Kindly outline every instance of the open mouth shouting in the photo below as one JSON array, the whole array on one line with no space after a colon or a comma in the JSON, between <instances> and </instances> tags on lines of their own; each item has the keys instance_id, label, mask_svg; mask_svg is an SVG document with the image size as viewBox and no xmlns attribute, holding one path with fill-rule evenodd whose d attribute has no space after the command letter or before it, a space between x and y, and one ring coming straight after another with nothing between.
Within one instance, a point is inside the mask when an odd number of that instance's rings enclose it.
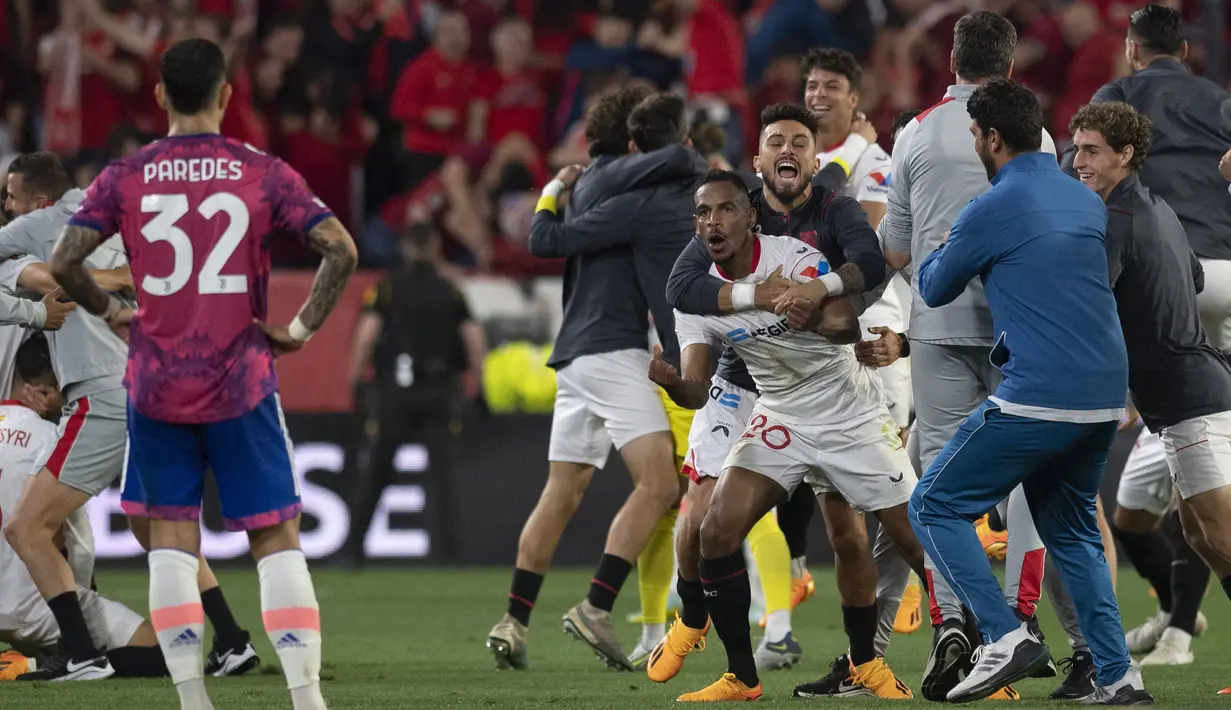
<instances>
[{"instance_id":1,"label":"open mouth shouting","mask_svg":"<svg viewBox=\"0 0 1231 710\"><path fill-rule=\"evenodd\" d=\"M776 162L775 167L775 173L778 178L789 181L792 181L799 177L802 172L800 165L793 157L786 157Z\"/></svg>"}]
</instances>

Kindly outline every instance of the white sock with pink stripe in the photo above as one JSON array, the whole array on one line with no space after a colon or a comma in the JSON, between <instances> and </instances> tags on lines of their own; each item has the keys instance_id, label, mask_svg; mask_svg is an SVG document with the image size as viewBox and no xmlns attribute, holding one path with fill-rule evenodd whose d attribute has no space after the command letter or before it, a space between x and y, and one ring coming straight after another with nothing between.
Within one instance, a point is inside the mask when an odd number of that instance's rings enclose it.
<instances>
[{"instance_id":1,"label":"white sock with pink stripe","mask_svg":"<svg viewBox=\"0 0 1231 710\"><path fill-rule=\"evenodd\" d=\"M195 555L177 549L156 549L149 552L150 584L149 599L152 622L170 674L179 694L182 710L213 710L204 685L204 663L202 643L204 635L204 614L197 581L199 563Z\"/></svg>"},{"instance_id":2,"label":"white sock with pink stripe","mask_svg":"<svg viewBox=\"0 0 1231 710\"><path fill-rule=\"evenodd\" d=\"M281 662L292 697L294 710L323 710L326 706L320 691L319 674L321 663L321 639L319 610L306 560L301 550L288 550L267 556L258 562L263 620L269 638Z\"/></svg>"}]
</instances>

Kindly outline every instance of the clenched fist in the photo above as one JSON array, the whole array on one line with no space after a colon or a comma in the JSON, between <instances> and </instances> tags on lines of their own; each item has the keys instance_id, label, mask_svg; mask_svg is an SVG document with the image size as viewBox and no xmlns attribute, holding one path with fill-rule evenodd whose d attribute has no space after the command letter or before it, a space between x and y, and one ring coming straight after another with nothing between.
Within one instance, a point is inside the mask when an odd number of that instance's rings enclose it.
<instances>
[{"instance_id":1,"label":"clenched fist","mask_svg":"<svg viewBox=\"0 0 1231 710\"><path fill-rule=\"evenodd\" d=\"M666 361L662 359L662 350L659 345L655 345L648 375L650 380L664 388L675 386L682 381L676 368Z\"/></svg>"},{"instance_id":2,"label":"clenched fist","mask_svg":"<svg viewBox=\"0 0 1231 710\"><path fill-rule=\"evenodd\" d=\"M819 321L820 311L818 305L807 298L796 298L782 304L778 311L778 315L785 315L789 327L795 330L813 330Z\"/></svg>"}]
</instances>

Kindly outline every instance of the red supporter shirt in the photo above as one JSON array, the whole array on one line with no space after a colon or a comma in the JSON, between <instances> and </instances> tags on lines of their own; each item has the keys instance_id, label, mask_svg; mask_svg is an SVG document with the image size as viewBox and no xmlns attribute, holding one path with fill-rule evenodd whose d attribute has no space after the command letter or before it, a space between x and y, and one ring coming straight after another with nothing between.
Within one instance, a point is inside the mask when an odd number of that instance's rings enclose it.
<instances>
[{"instance_id":1,"label":"red supporter shirt","mask_svg":"<svg viewBox=\"0 0 1231 710\"><path fill-rule=\"evenodd\" d=\"M744 96L745 38L737 21L730 11L714 0L700 0L696 12L691 19L689 56L686 63L688 92L691 96L710 94L725 94L731 100L738 100Z\"/></svg>"},{"instance_id":2,"label":"red supporter shirt","mask_svg":"<svg viewBox=\"0 0 1231 710\"><path fill-rule=\"evenodd\" d=\"M442 155L449 154L462 145L465 139L469 102L475 97L478 81L476 70L467 61L452 62L444 58L434 49L429 49L406 68L399 80L391 101L390 111L393 117L403 122L404 144L407 151ZM453 125L446 130L439 131L429 126L425 119L428 109L450 109L454 116Z\"/></svg>"},{"instance_id":3,"label":"red supporter shirt","mask_svg":"<svg viewBox=\"0 0 1231 710\"><path fill-rule=\"evenodd\" d=\"M479 82L477 95L488 103L487 140L494 145L512 133L522 133L542 149L546 149L546 96L542 88L541 77L530 69L513 75L506 76L493 69L484 72Z\"/></svg>"},{"instance_id":4,"label":"red supporter shirt","mask_svg":"<svg viewBox=\"0 0 1231 710\"><path fill-rule=\"evenodd\" d=\"M268 338L252 321L267 318L270 265L267 237L281 230L303 235L332 214L295 171L280 160L216 134L168 137L108 166L94 182L72 223L100 231L104 236L121 232L139 294L139 308L130 333L128 367L125 382L131 402L142 414L162 422L189 424L231 420L250 411L277 388L273 354Z\"/></svg>"},{"instance_id":5,"label":"red supporter shirt","mask_svg":"<svg viewBox=\"0 0 1231 710\"><path fill-rule=\"evenodd\" d=\"M1123 49L1124 38L1107 30L1092 37L1075 51L1068 66L1068 72L1063 91L1052 112L1052 118L1055 137L1059 143L1061 139L1069 137L1068 123L1082 105L1086 104L1098 89L1113 79L1117 56Z\"/></svg>"},{"instance_id":6,"label":"red supporter shirt","mask_svg":"<svg viewBox=\"0 0 1231 710\"><path fill-rule=\"evenodd\" d=\"M132 98L115 88L100 74L83 72L80 79L82 120L81 125L81 148L86 149L105 149L111 129L119 122L124 111L124 104ZM93 51L106 58L114 59L117 53L116 45L99 32L88 32L82 39L82 51Z\"/></svg>"}]
</instances>

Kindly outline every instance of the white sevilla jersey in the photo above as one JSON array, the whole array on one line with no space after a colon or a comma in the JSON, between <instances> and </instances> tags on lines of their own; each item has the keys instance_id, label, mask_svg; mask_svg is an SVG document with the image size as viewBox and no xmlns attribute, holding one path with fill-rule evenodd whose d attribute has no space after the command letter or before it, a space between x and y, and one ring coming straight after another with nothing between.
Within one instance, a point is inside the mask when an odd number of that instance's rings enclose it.
<instances>
[{"instance_id":1,"label":"white sevilla jersey","mask_svg":"<svg viewBox=\"0 0 1231 710\"><path fill-rule=\"evenodd\" d=\"M676 311L676 325L681 351L693 344L729 344L745 362L760 392L759 406L769 409L785 424L852 424L883 413L880 381L855 359L853 346L832 343L816 333L794 330L788 327L785 317L759 310L714 316L689 315ZM756 235L752 273L737 283L755 283L766 280L779 266L783 267L783 276L796 281L806 281L828 273L830 266L819 251L792 237ZM710 273L728 281L734 281L715 264Z\"/></svg>"},{"instance_id":2,"label":"white sevilla jersey","mask_svg":"<svg viewBox=\"0 0 1231 710\"><path fill-rule=\"evenodd\" d=\"M852 166L850 174L841 191L842 195L863 202L872 202L887 203L892 167L892 161L889 155L878 145L874 143L868 146ZM817 157L822 168L829 164L833 158L845 145L844 141L829 150L819 153Z\"/></svg>"},{"instance_id":3,"label":"white sevilla jersey","mask_svg":"<svg viewBox=\"0 0 1231 710\"><path fill-rule=\"evenodd\" d=\"M16 401L0 401L0 518L7 520L16 508L27 481L45 465L57 442L57 426L43 419L33 410ZM19 628L36 615L34 608L44 603L24 564L5 539L0 538L0 628ZM80 585L84 574L85 587L89 586L94 561L93 538L84 508L75 512L66 522L65 539L75 580Z\"/></svg>"}]
</instances>

